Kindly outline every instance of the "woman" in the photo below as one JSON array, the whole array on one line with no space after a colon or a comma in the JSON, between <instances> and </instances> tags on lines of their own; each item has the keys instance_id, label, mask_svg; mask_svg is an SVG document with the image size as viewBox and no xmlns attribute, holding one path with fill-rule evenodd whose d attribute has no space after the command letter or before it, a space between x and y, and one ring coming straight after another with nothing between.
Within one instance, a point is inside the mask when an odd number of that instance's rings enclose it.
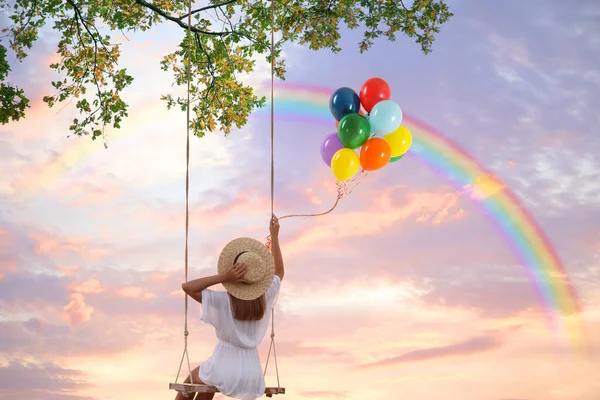
<instances>
[{"instance_id":1,"label":"woman","mask_svg":"<svg viewBox=\"0 0 600 400\"><path fill-rule=\"evenodd\" d=\"M279 223L277 217L273 215L270 222L271 245L272 253L259 241L248 238L239 238L228 243L222 251L218 263L218 274L190 281L182 285L182 289L191 297L202 304L202 320L214 326L218 342L211 357L192 371L194 383L216 386L220 391L227 396L243 400L254 400L264 395L265 383L257 348L264 338L268 325L270 314L278 297L280 285L284 275L284 264L279 242ZM212 400L214 393L198 393L194 400ZM227 292L214 291L206 288L219 283L223 284ZM178 393L175 400L181 400L185 398L182 393ZM189 375L185 382L190 383Z\"/></svg>"}]
</instances>

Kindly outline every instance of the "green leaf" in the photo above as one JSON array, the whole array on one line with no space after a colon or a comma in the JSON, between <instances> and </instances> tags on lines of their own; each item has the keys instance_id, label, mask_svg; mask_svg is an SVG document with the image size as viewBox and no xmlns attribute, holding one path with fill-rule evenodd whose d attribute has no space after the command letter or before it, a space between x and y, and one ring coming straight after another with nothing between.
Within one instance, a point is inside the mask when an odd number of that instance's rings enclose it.
<instances>
[{"instance_id":1,"label":"green leaf","mask_svg":"<svg viewBox=\"0 0 600 400\"><path fill-rule=\"evenodd\" d=\"M229 134L234 127L243 128L252 110L265 105L265 98L259 98L251 87L243 83L239 77L254 72L256 55L262 55L270 63L271 0L212 0L193 10L192 34L188 36L188 0L16 0L10 5L0 0L0 8L14 24L6 29L11 49L20 63L26 59L27 53L38 38L38 31L52 20L52 28L61 35L56 45L60 61L50 64L50 68L61 75L61 79L51 83L56 92L43 97L49 107L74 99L81 118L75 118L68 130L79 136L103 137L106 126L119 129L123 120L128 116L128 106L122 96L135 79L124 69L119 69L121 48L116 39L149 29L156 24L167 24L181 39L179 45L160 62L160 69L173 75L173 85L186 87L188 69L192 78L190 96L192 100L191 127L196 136L201 137L208 132L217 131ZM285 43L296 43L314 50L340 51L339 42L343 27L362 31L362 39L357 45L359 53L366 52L380 37L394 42L399 34L411 38L425 54L430 52L440 27L453 15L443 0L416 0L408 7L400 0L275 0L275 28L282 37L274 46L275 61L274 71L277 78L285 80L286 66L281 51ZM10 72L6 48L0 44L0 97L1 101L0 122L4 124L24 117L29 101L22 90L5 82ZM169 109L175 107L186 111L187 101L168 93L160 97Z\"/></svg>"}]
</instances>

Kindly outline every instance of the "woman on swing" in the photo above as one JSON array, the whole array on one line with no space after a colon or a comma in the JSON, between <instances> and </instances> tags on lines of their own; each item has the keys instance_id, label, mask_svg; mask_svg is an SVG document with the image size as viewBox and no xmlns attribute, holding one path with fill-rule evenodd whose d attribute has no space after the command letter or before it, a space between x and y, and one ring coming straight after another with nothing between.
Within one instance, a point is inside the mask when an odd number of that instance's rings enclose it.
<instances>
[{"instance_id":1,"label":"woman on swing","mask_svg":"<svg viewBox=\"0 0 600 400\"><path fill-rule=\"evenodd\" d=\"M227 244L221 252L218 262L218 274L197 279L182 284L182 289L192 298L202 304L202 321L214 326L218 341L213 353L206 361L192 371L194 383L215 386L224 395L242 400L254 400L264 395L265 383L257 348L264 338L268 325L271 311L277 300L281 282L284 275L284 264L279 242L279 223L277 217L273 215L270 222L271 245L272 253L259 241L248 238L238 238ZM197 393L195 400L212 400L214 393ZM214 291L207 288L219 283L223 285L227 292ZM178 392L175 400L187 399L182 393ZM189 375L185 382L190 383Z\"/></svg>"}]
</instances>

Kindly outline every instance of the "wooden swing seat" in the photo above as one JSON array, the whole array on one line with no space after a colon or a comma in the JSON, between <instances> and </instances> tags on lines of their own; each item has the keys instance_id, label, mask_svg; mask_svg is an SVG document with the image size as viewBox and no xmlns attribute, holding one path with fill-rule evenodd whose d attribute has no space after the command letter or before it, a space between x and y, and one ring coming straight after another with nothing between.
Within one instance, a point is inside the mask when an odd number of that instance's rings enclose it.
<instances>
[{"instance_id":1,"label":"wooden swing seat","mask_svg":"<svg viewBox=\"0 0 600 400\"><path fill-rule=\"evenodd\" d=\"M219 391L216 387L202 384L180 383L170 383L169 388L176 391L189 394L196 393L218 393ZM265 390L265 394L268 398L278 394L285 394L285 388L279 387L267 387Z\"/></svg>"}]
</instances>

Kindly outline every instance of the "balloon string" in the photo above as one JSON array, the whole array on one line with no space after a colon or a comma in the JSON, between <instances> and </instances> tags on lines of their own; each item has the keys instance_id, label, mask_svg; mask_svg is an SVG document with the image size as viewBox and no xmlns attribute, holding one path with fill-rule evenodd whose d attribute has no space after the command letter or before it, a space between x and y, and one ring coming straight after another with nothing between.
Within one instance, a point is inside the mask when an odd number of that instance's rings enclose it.
<instances>
[{"instance_id":1,"label":"balloon string","mask_svg":"<svg viewBox=\"0 0 600 400\"><path fill-rule=\"evenodd\" d=\"M285 215L277 218L280 220L286 218L301 217L313 217L322 216L326 215L330 213L336 208L339 203L341 199L351 194L354 188L359 185L362 178L368 175L367 171L361 170L360 175L349 180L344 182L336 181L337 196L334 203L331 208L326 211L318 213L306 214L295 214ZM271 236L269 235L266 241L266 247L270 249L271 247Z\"/></svg>"}]
</instances>

